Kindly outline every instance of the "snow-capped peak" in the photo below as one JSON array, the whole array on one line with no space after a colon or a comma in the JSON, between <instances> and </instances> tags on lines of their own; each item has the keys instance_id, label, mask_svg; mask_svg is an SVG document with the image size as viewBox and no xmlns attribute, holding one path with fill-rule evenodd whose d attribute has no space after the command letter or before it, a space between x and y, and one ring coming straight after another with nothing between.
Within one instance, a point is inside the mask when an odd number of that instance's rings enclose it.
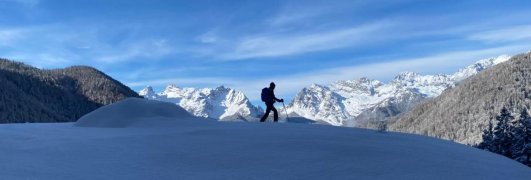
<instances>
[{"instance_id":1,"label":"snow-capped peak","mask_svg":"<svg viewBox=\"0 0 531 180\"><path fill-rule=\"evenodd\" d=\"M314 83L312 83L309 88L312 89L320 89L327 88L325 86Z\"/></svg>"},{"instance_id":2,"label":"snow-capped peak","mask_svg":"<svg viewBox=\"0 0 531 180\"><path fill-rule=\"evenodd\" d=\"M376 93L375 90L382 85L384 84L377 80L368 79L370 78L368 78L365 77L355 80L336 81L330 85L330 89L339 94L345 97L349 97L356 96L360 94L363 94L372 95Z\"/></svg>"},{"instance_id":3,"label":"snow-capped peak","mask_svg":"<svg viewBox=\"0 0 531 180\"><path fill-rule=\"evenodd\" d=\"M419 75L419 74L412 72L406 71L401 73L396 76L395 76L394 80L397 81L408 81L415 80Z\"/></svg>"},{"instance_id":4,"label":"snow-capped peak","mask_svg":"<svg viewBox=\"0 0 531 180\"><path fill-rule=\"evenodd\" d=\"M226 85L221 85L215 88L218 89L231 89L224 86Z\"/></svg>"},{"instance_id":5,"label":"snow-capped peak","mask_svg":"<svg viewBox=\"0 0 531 180\"><path fill-rule=\"evenodd\" d=\"M461 69L457 72L452 75L452 79L455 81L460 81L478 73L479 72L498 64L506 61L510 59L512 57L507 55L502 55L497 57L480 60L473 64Z\"/></svg>"},{"instance_id":6,"label":"snow-capped peak","mask_svg":"<svg viewBox=\"0 0 531 180\"><path fill-rule=\"evenodd\" d=\"M218 119L221 120L258 120L258 117L264 112L260 109L252 105L247 97L241 92L224 86L220 86L213 89L209 88L181 88L173 84L169 84L162 93L155 94L152 89L144 89L139 93L144 93L150 91L153 96L145 96L146 98L151 99L174 103L182 107L195 116Z\"/></svg>"},{"instance_id":7,"label":"snow-capped peak","mask_svg":"<svg viewBox=\"0 0 531 180\"><path fill-rule=\"evenodd\" d=\"M336 81L329 85L312 84L302 89L293 99L286 109L291 115L300 116L310 119L324 121L334 125L358 126L360 117L368 117L373 119L390 117L408 110L425 99L436 97L446 89L454 86L460 81L497 64L507 61L511 56L503 55L498 57L481 60L450 75L443 74L431 75L423 75L412 72L402 72L387 84L376 80L365 78L350 80ZM255 120L262 114L263 110L252 105L248 99L243 93L222 85L213 89L207 88L198 89L194 88L182 88L170 83L162 93L155 94L150 86L138 92L148 98L171 102L179 105L191 113L197 116L214 118L224 120L240 119Z\"/></svg>"},{"instance_id":8,"label":"snow-capped peak","mask_svg":"<svg viewBox=\"0 0 531 180\"><path fill-rule=\"evenodd\" d=\"M178 86L174 84L170 84L166 86L165 91L179 90L182 89Z\"/></svg>"},{"instance_id":9,"label":"snow-capped peak","mask_svg":"<svg viewBox=\"0 0 531 180\"><path fill-rule=\"evenodd\" d=\"M338 81L326 86L314 84L301 90L289 105L287 109L293 114L301 116L310 119L324 121L334 125L347 125L358 126L361 114L366 118L378 119L393 116L409 109L424 99L438 96L446 89L454 86L460 81L495 65L508 60L510 56L503 55L498 57L481 60L471 65L466 67L451 75L442 74L432 75L422 75L412 72L404 72L399 74L390 82L386 84L379 81L366 78L362 78L355 80Z\"/></svg>"},{"instance_id":10,"label":"snow-capped peak","mask_svg":"<svg viewBox=\"0 0 531 180\"><path fill-rule=\"evenodd\" d=\"M152 98L156 97L156 95L152 87L150 86L146 86L145 88L138 92L140 93L137 93L141 96L145 97L146 98Z\"/></svg>"},{"instance_id":11,"label":"snow-capped peak","mask_svg":"<svg viewBox=\"0 0 531 180\"><path fill-rule=\"evenodd\" d=\"M173 84L170 84L169 86L168 84L163 92L158 94L160 96L164 96L167 98L182 98L189 92L194 90L195 89L187 88L180 88L180 87Z\"/></svg>"}]
</instances>

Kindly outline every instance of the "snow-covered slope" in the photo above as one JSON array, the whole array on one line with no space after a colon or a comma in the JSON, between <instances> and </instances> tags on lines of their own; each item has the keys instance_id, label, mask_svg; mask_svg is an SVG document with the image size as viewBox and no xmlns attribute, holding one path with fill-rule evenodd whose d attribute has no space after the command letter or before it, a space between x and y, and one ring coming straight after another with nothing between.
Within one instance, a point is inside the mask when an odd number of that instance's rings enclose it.
<instances>
[{"instance_id":1,"label":"snow-covered slope","mask_svg":"<svg viewBox=\"0 0 531 180\"><path fill-rule=\"evenodd\" d=\"M150 99L174 103L180 106L192 114L199 117L212 118L226 121L231 120L238 120L257 121L259 116L263 114L263 110L252 105L247 97L243 93L227 87L221 86L214 89L208 88L197 89L193 88L181 88L174 85L168 85L162 93L155 93L152 88L148 86L139 92L140 95Z\"/></svg>"},{"instance_id":2,"label":"snow-covered slope","mask_svg":"<svg viewBox=\"0 0 531 180\"><path fill-rule=\"evenodd\" d=\"M510 56L503 55L495 58L481 60L450 75L441 74L437 75L421 75L411 72L405 72L398 75L390 82L386 84L379 81L363 78L356 80L338 81L326 86L314 84L301 90L287 108L288 112L293 116L301 116L309 119L325 121L332 125L343 126L370 127L371 121L378 120L384 120L409 110L419 103L426 99L438 96L446 89L454 86L460 81L497 64L508 60Z\"/></svg>"},{"instance_id":3,"label":"snow-covered slope","mask_svg":"<svg viewBox=\"0 0 531 180\"><path fill-rule=\"evenodd\" d=\"M98 118L87 119L85 124L98 126L100 128L74 126L70 123L40 124L16 124L0 125L0 179L16 180L21 179L55 180L60 179L131 179L280 179L451 179L456 180L465 179L497 180L501 179L522 180L531 178L531 169L507 158L481 150L448 141L415 135L396 133L381 133L369 130L316 125L284 123L228 123L194 117L190 120L188 115L181 113L169 114L153 111L157 108L143 109L152 105L150 100L133 100L93 112L101 117L115 117L106 119L108 126L99 124ZM136 125L119 128L107 128L129 120L134 121ZM164 104L159 104L162 109L170 109L175 108ZM153 122L142 125L138 122Z\"/></svg>"},{"instance_id":4,"label":"snow-covered slope","mask_svg":"<svg viewBox=\"0 0 531 180\"><path fill-rule=\"evenodd\" d=\"M143 126L154 123L161 123L159 122L150 122L154 119L160 120L167 119L173 119L177 118L182 119L197 119L182 108L172 103L144 99L142 98L128 98L121 101L97 109L83 116L76 121L75 125L82 127L122 127ZM129 113L122 113L127 112Z\"/></svg>"}]
</instances>

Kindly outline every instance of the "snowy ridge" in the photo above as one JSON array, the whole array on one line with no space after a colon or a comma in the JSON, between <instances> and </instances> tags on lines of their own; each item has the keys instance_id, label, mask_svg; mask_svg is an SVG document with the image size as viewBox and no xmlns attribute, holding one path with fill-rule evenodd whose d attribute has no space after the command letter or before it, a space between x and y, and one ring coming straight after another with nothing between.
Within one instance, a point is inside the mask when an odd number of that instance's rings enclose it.
<instances>
[{"instance_id":1,"label":"snowy ridge","mask_svg":"<svg viewBox=\"0 0 531 180\"><path fill-rule=\"evenodd\" d=\"M505 62L511 58L511 56L506 55L502 55L494 58L485 59L478 61L477 62L462 69L455 73L451 76L452 80L457 81L459 81L476 74L479 72L496 65L500 63Z\"/></svg>"},{"instance_id":2,"label":"snowy ridge","mask_svg":"<svg viewBox=\"0 0 531 180\"><path fill-rule=\"evenodd\" d=\"M330 124L338 126L343 126L366 127L365 121L383 120L409 110L417 104L428 98L432 98L439 95L448 88L453 87L460 81L467 78L495 65L508 60L511 56L503 55L498 57L481 60L450 75L441 74L435 75L422 75L411 72L405 72L398 75L390 82L386 84L379 81L366 78L362 78L355 80L338 81L326 86L314 84L301 90L287 107L287 111L293 116L299 116L310 119L324 121Z\"/></svg>"},{"instance_id":3,"label":"snowy ridge","mask_svg":"<svg viewBox=\"0 0 531 180\"><path fill-rule=\"evenodd\" d=\"M252 105L247 97L241 92L222 86L213 89L209 88L203 88L199 89L191 88L183 88L173 85L168 85L162 93L155 93L151 87L149 86L140 91L139 95L143 96L148 99L170 102L180 106L195 116L223 120L237 120L256 121L263 112L263 110Z\"/></svg>"}]
</instances>

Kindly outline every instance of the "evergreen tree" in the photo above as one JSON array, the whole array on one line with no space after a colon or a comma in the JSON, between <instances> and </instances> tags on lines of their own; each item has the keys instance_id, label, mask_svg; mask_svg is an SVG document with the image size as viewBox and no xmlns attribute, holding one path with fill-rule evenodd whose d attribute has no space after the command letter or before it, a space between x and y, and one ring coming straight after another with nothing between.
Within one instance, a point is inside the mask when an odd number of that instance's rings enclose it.
<instances>
[{"instance_id":1,"label":"evergreen tree","mask_svg":"<svg viewBox=\"0 0 531 180\"><path fill-rule=\"evenodd\" d=\"M493 152L503 155L507 157L512 157L511 151L512 137L510 130L511 128L509 124L514 118L511 114L507 109L506 107L503 107L499 115L496 117L497 123L496 127L494 129L494 136L492 145L493 145Z\"/></svg>"},{"instance_id":2,"label":"evergreen tree","mask_svg":"<svg viewBox=\"0 0 531 180\"><path fill-rule=\"evenodd\" d=\"M522 160L519 162L524 162L522 163L526 164L531 167L531 118L528 117L524 122L523 135L524 135L523 142L524 144L522 152L522 157L521 155Z\"/></svg>"},{"instance_id":3,"label":"evergreen tree","mask_svg":"<svg viewBox=\"0 0 531 180\"><path fill-rule=\"evenodd\" d=\"M486 150L493 152L494 151L493 144L494 135L493 130L493 126L492 121L489 121L488 127L483 132L482 138L483 140L478 146L478 148Z\"/></svg>"},{"instance_id":4,"label":"evergreen tree","mask_svg":"<svg viewBox=\"0 0 531 180\"><path fill-rule=\"evenodd\" d=\"M526 109L522 109L520 116L514 124L514 128L513 133L514 136L512 149L510 150L514 153L512 158L531 167L531 118Z\"/></svg>"},{"instance_id":5,"label":"evergreen tree","mask_svg":"<svg viewBox=\"0 0 531 180\"><path fill-rule=\"evenodd\" d=\"M529 117L529 116L526 109L522 109L518 119L511 122L511 126L512 144L511 149L510 149L512 156L511 158L518 160L518 159L522 159L523 154L523 150L526 143L524 142L525 138L524 131L525 133L525 122Z\"/></svg>"}]
</instances>

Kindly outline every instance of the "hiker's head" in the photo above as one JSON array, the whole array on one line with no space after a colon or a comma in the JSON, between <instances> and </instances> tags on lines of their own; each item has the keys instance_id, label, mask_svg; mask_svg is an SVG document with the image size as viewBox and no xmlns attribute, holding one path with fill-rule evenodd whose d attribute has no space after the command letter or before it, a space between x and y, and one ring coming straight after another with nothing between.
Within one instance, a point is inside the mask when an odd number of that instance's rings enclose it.
<instances>
[{"instance_id":1,"label":"hiker's head","mask_svg":"<svg viewBox=\"0 0 531 180\"><path fill-rule=\"evenodd\" d=\"M274 82L271 82L269 88L271 89L275 89L276 86Z\"/></svg>"}]
</instances>

